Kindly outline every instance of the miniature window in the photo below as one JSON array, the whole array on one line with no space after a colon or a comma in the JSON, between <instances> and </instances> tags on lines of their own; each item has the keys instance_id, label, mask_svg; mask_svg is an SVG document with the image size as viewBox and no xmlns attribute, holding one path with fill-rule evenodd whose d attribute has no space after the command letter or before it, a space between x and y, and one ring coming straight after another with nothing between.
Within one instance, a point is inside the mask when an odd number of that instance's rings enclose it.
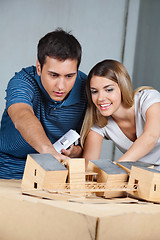
<instances>
[{"instance_id":1,"label":"miniature window","mask_svg":"<svg viewBox=\"0 0 160 240\"><path fill-rule=\"evenodd\" d=\"M88 183L89 179L89 175L86 176L86 180Z\"/></svg>"},{"instance_id":2,"label":"miniature window","mask_svg":"<svg viewBox=\"0 0 160 240\"><path fill-rule=\"evenodd\" d=\"M87 183L88 182L92 182L93 180L93 176L91 175L87 175L86 178Z\"/></svg>"},{"instance_id":3,"label":"miniature window","mask_svg":"<svg viewBox=\"0 0 160 240\"><path fill-rule=\"evenodd\" d=\"M38 183L34 182L34 188L37 189L37 184Z\"/></svg>"},{"instance_id":4,"label":"miniature window","mask_svg":"<svg viewBox=\"0 0 160 240\"><path fill-rule=\"evenodd\" d=\"M154 184L154 191L156 191L156 184Z\"/></svg>"},{"instance_id":5,"label":"miniature window","mask_svg":"<svg viewBox=\"0 0 160 240\"><path fill-rule=\"evenodd\" d=\"M35 177L37 173L37 170L35 168L34 175Z\"/></svg>"},{"instance_id":6,"label":"miniature window","mask_svg":"<svg viewBox=\"0 0 160 240\"><path fill-rule=\"evenodd\" d=\"M138 184L138 180L136 178L134 183L137 184Z\"/></svg>"},{"instance_id":7,"label":"miniature window","mask_svg":"<svg viewBox=\"0 0 160 240\"><path fill-rule=\"evenodd\" d=\"M135 179L134 182L135 185L134 186L135 189L137 189L137 185L139 181L140 180Z\"/></svg>"},{"instance_id":8,"label":"miniature window","mask_svg":"<svg viewBox=\"0 0 160 240\"><path fill-rule=\"evenodd\" d=\"M93 182L97 182L97 175L93 175Z\"/></svg>"},{"instance_id":9,"label":"miniature window","mask_svg":"<svg viewBox=\"0 0 160 240\"><path fill-rule=\"evenodd\" d=\"M97 182L97 175L96 174L94 175L86 175L86 181L89 182Z\"/></svg>"}]
</instances>

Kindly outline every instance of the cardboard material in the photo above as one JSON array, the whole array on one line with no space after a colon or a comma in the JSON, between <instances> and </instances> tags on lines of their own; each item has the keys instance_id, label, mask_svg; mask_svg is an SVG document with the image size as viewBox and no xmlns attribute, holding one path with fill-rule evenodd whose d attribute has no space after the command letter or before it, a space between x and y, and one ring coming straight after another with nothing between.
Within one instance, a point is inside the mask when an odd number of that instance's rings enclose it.
<instances>
[{"instance_id":1,"label":"cardboard material","mask_svg":"<svg viewBox=\"0 0 160 240\"><path fill-rule=\"evenodd\" d=\"M103 203L98 204L72 202L55 200L42 199L21 194L20 181L10 181L0 180L0 240L36 240L34 239L42 240L46 239L48 240L52 239L65 240L91 240L104 240L108 239L117 240L126 239L133 240L131 239L142 240L159 239L160 233L160 205L151 203L144 202L125 203L125 199L121 199L122 203L118 202L115 202L115 199L109 201L109 204Z\"/></svg>"}]
</instances>

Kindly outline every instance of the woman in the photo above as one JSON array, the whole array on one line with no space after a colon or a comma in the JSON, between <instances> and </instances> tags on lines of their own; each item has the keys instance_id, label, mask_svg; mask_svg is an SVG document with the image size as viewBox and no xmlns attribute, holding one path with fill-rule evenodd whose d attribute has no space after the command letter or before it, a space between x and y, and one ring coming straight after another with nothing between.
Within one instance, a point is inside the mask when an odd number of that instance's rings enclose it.
<instances>
[{"instance_id":1,"label":"woman","mask_svg":"<svg viewBox=\"0 0 160 240\"><path fill-rule=\"evenodd\" d=\"M122 64L114 60L105 60L95 65L91 70L88 76L86 88L88 101L88 106L81 133L81 143L84 149L83 157L86 159L86 167L88 164L89 160L98 159L100 156L101 148L104 137L113 141L123 154L117 161L141 161L158 165L160 165L160 93L150 87L141 87L135 91L133 91L132 85L129 74Z\"/></svg>"}]
</instances>

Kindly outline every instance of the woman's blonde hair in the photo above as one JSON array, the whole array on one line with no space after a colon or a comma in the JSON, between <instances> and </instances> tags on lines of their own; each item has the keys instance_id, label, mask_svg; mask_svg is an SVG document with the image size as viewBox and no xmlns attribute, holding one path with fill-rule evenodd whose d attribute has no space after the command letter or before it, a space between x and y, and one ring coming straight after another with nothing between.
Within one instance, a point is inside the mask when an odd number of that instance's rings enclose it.
<instances>
[{"instance_id":1,"label":"woman's blonde hair","mask_svg":"<svg viewBox=\"0 0 160 240\"><path fill-rule=\"evenodd\" d=\"M115 60L112 60L108 59L98 63L93 67L89 73L86 84L86 91L88 102L88 104L84 120L81 131L81 143L82 147L83 147L85 139L91 127L95 124L99 126L99 127L103 127L107 125L107 117L101 115L101 114L92 101L91 93L90 88L90 82L92 77L94 76L105 77L117 83L120 89L121 93L122 101L125 107L128 108L132 107L132 106L134 102L134 98L135 92L134 94L133 88L130 77L125 67L119 62ZM136 92L142 90L148 87L142 87L138 89L137 88Z\"/></svg>"}]
</instances>

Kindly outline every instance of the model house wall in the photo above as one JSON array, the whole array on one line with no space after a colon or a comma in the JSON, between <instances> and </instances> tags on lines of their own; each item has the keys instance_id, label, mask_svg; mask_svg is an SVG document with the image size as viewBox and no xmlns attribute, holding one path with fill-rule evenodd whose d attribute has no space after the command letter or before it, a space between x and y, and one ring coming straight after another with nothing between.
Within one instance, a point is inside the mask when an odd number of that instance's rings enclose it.
<instances>
[{"instance_id":1,"label":"model house wall","mask_svg":"<svg viewBox=\"0 0 160 240\"><path fill-rule=\"evenodd\" d=\"M56 159L50 154L29 154L27 157L26 164L22 181L22 188L29 189L50 189L55 188L55 184L60 183L65 183L68 174L68 170Z\"/></svg>"},{"instance_id":2,"label":"model house wall","mask_svg":"<svg viewBox=\"0 0 160 240\"><path fill-rule=\"evenodd\" d=\"M97 182L100 183L107 183L107 186L111 188L113 188L119 185L126 183L128 178L128 174L122 169L112 162L111 160L107 159L101 159L99 160L93 160L89 162L89 170L94 172L98 173L97 178ZM124 195L125 194L121 191L105 191L107 192L97 194L98 196L113 197L119 197Z\"/></svg>"},{"instance_id":3,"label":"model house wall","mask_svg":"<svg viewBox=\"0 0 160 240\"><path fill-rule=\"evenodd\" d=\"M132 186L135 184L137 184L137 191L133 192L134 191L130 191L128 192L136 197L141 198L145 200L155 202L159 202L160 204L160 172L156 170L152 169L148 169L141 167L137 167L133 166L131 170L128 186Z\"/></svg>"},{"instance_id":4,"label":"model house wall","mask_svg":"<svg viewBox=\"0 0 160 240\"><path fill-rule=\"evenodd\" d=\"M79 183L83 183L81 184L85 183L85 159L83 158L73 158L68 160L68 164L69 176L68 181L70 184Z\"/></svg>"},{"instance_id":5,"label":"model house wall","mask_svg":"<svg viewBox=\"0 0 160 240\"><path fill-rule=\"evenodd\" d=\"M84 195L86 194L82 191L80 190L85 189L85 159L83 158L72 158L67 160L68 164L68 173L69 171L68 178L68 183L70 184L69 188L75 191L71 193L78 193L80 195Z\"/></svg>"}]
</instances>

